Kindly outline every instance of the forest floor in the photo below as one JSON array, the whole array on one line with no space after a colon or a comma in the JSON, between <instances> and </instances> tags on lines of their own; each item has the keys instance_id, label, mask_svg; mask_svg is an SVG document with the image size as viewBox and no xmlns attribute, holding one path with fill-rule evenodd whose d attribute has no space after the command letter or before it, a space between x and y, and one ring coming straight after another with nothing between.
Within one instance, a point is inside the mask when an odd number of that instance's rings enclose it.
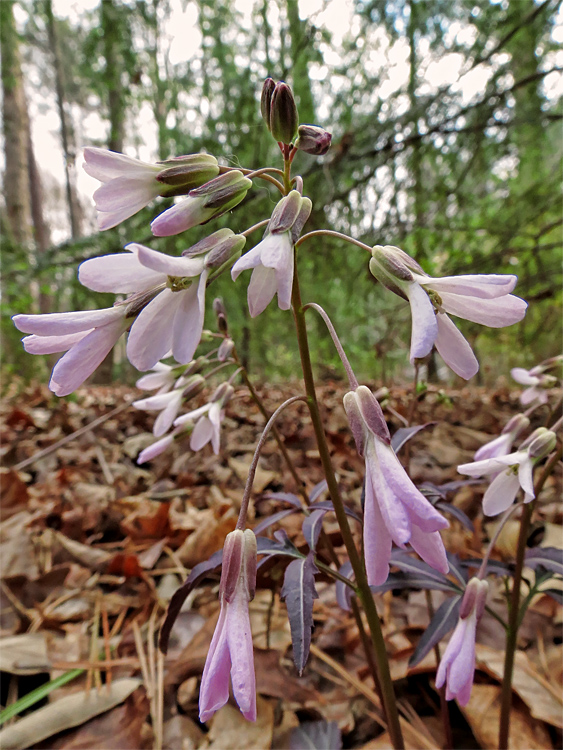
<instances>
[{"instance_id":1,"label":"forest floor","mask_svg":"<svg viewBox=\"0 0 563 750\"><path fill-rule=\"evenodd\" d=\"M238 395L229 403L218 457L207 446L196 454L185 439L143 467L135 463L140 450L155 440L150 433L154 417L125 404L140 394L134 387L81 387L75 399L57 400L44 386L14 387L2 401L2 498L0 506L0 628L1 704L5 707L42 686L45 696L4 725L17 736L3 747L64 748L150 748L160 741L165 748L335 748L389 748L389 738L354 616L337 605L334 585L326 575L317 576L311 654L301 679L294 668L289 625L280 592L286 558L260 570L256 596L251 605L258 699L258 721L246 723L233 702L225 705L206 726L199 723L197 706L200 677L219 610L216 576L195 587L175 624L167 656L160 658L153 644L168 601L191 569L222 547L225 535L234 528L246 476L264 420L248 395ZM477 447L496 436L519 407L517 389L489 390L468 386L445 394L431 387L412 413L409 388L395 388L384 406L392 434L409 418L412 424L427 424L398 453L416 483L441 487L446 499L472 522L464 524L452 515L443 536L447 549L463 560L481 555L494 523L484 520L480 507L484 484L464 481L455 466L471 460ZM549 748L561 746L563 653L561 630L563 607L548 595L536 595L522 625L515 668L511 748ZM429 608L438 609L446 594L402 590L376 596L408 748L442 748L446 743L435 680L436 656L433 650L412 670L407 663L430 619ZM476 679L469 705L461 709L452 701L450 713L455 748L496 748L504 640L503 626L486 613L478 630ZM343 383L323 382L319 392L333 459L346 505L360 512L363 471L342 409ZM284 411L278 425L298 474L309 491L323 478L313 431L303 402ZM268 493L298 491L272 437L264 447L254 485L251 525L288 506ZM542 489L529 544L563 548L560 466ZM500 536L492 558L509 563L514 559L519 521L512 520ZM303 515L293 512L265 532L268 536L281 527L299 549L307 549L301 529ZM258 389L270 412L296 391L288 387L264 385ZM503 618L507 614L501 578L492 578L489 605ZM346 558L333 513L326 514L324 527L342 562ZM74 437L54 450L46 450L75 433Z\"/></svg>"}]
</instances>

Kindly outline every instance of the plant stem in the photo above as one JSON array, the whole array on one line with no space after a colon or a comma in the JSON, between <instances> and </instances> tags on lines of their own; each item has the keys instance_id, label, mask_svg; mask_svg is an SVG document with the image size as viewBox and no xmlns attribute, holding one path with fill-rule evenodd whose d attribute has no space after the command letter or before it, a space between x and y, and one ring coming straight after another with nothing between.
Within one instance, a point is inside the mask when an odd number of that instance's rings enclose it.
<instances>
[{"instance_id":1,"label":"plant stem","mask_svg":"<svg viewBox=\"0 0 563 750\"><path fill-rule=\"evenodd\" d=\"M372 248L364 243L349 236L333 230L321 229L323 230L314 230L302 236L296 243L296 247L298 247L306 240L315 236L324 236L333 237L355 245L367 251L371 254Z\"/></svg>"},{"instance_id":2,"label":"plant stem","mask_svg":"<svg viewBox=\"0 0 563 750\"><path fill-rule=\"evenodd\" d=\"M375 604L368 582L364 565L356 548L353 536L349 525L331 461L330 454L317 401L309 349L305 318L301 297L297 272L297 263L295 267L292 295L292 302L303 374L307 397L307 403L314 429L321 461L341 533L355 576L359 597L365 612L370 630L377 664L379 682L392 745L397 750L403 750L404 745L384 641L380 623Z\"/></svg>"},{"instance_id":3,"label":"plant stem","mask_svg":"<svg viewBox=\"0 0 563 750\"><path fill-rule=\"evenodd\" d=\"M506 646L501 697L501 707L499 733L499 748L503 750L508 747L510 723L510 714L512 702L512 681L519 623L520 619L520 593L526 546L533 509L535 502L531 502L525 505L521 522L518 540L507 631ZM547 479L562 456L563 447L561 443L556 451L548 460L534 487L534 493L537 497Z\"/></svg>"}]
</instances>

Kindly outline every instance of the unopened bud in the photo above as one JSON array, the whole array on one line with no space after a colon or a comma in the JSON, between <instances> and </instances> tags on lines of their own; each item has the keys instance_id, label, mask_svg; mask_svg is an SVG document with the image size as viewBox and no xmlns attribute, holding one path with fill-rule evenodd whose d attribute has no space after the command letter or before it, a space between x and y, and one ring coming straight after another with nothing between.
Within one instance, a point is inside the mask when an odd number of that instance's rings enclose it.
<instances>
[{"instance_id":1,"label":"unopened bud","mask_svg":"<svg viewBox=\"0 0 563 750\"><path fill-rule=\"evenodd\" d=\"M261 111L262 117L270 131L270 116L272 96L276 85L272 78L267 78L264 82L261 97Z\"/></svg>"},{"instance_id":2,"label":"unopened bud","mask_svg":"<svg viewBox=\"0 0 563 750\"><path fill-rule=\"evenodd\" d=\"M356 397L362 417L366 425L371 432L384 442L389 445L391 441L389 431L381 407L368 387L361 385L356 388Z\"/></svg>"},{"instance_id":3,"label":"unopened bud","mask_svg":"<svg viewBox=\"0 0 563 750\"><path fill-rule=\"evenodd\" d=\"M221 209L225 211L242 201L248 190L252 185L252 181L247 178L238 170L233 170L219 176L189 193L190 197L197 198L204 198L203 204L203 208L208 209Z\"/></svg>"},{"instance_id":4,"label":"unopened bud","mask_svg":"<svg viewBox=\"0 0 563 750\"><path fill-rule=\"evenodd\" d=\"M291 88L284 82L281 81L276 84L271 96L270 105L270 128L272 135L276 141L286 144L291 143L297 131L298 123L298 113L293 94Z\"/></svg>"},{"instance_id":5,"label":"unopened bud","mask_svg":"<svg viewBox=\"0 0 563 750\"><path fill-rule=\"evenodd\" d=\"M530 423L530 419L523 414L517 414L510 419L503 429L501 434L507 434L514 433L514 437L515 439L524 431L529 427Z\"/></svg>"},{"instance_id":6,"label":"unopened bud","mask_svg":"<svg viewBox=\"0 0 563 750\"><path fill-rule=\"evenodd\" d=\"M330 147L332 135L322 128L312 125L300 125L298 129L298 137L295 143L296 148L310 154L319 156L327 153Z\"/></svg>"},{"instance_id":7,"label":"unopened bud","mask_svg":"<svg viewBox=\"0 0 563 750\"><path fill-rule=\"evenodd\" d=\"M212 306L214 311L216 315L221 315L226 316L227 313L222 298L218 297L213 300Z\"/></svg>"},{"instance_id":8,"label":"unopened bud","mask_svg":"<svg viewBox=\"0 0 563 750\"><path fill-rule=\"evenodd\" d=\"M205 258L205 265L209 268L219 267L230 259L234 255L241 252L246 242L246 238L242 235L236 235L229 230L231 236L226 236L218 242Z\"/></svg>"},{"instance_id":9,"label":"unopened bud","mask_svg":"<svg viewBox=\"0 0 563 750\"><path fill-rule=\"evenodd\" d=\"M547 428L543 427L539 427L530 434L518 447L519 451L527 450L534 440L547 432Z\"/></svg>"},{"instance_id":10,"label":"unopened bud","mask_svg":"<svg viewBox=\"0 0 563 750\"><path fill-rule=\"evenodd\" d=\"M232 339L226 337L223 341L219 347L217 354L217 358L219 362L223 362L227 360L230 356L234 348L234 343Z\"/></svg>"},{"instance_id":11,"label":"unopened bud","mask_svg":"<svg viewBox=\"0 0 563 750\"><path fill-rule=\"evenodd\" d=\"M481 617L485 607L488 590L489 587L487 581L472 577L468 583L460 605L459 615L461 619L466 619L474 610L478 620Z\"/></svg>"},{"instance_id":12,"label":"unopened bud","mask_svg":"<svg viewBox=\"0 0 563 750\"><path fill-rule=\"evenodd\" d=\"M256 583L256 566L257 546L255 533L248 529L244 531L237 529L227 535L223 550L223 558L220 588L220 596L230 603L237 590L241 591L249 601L254 599Z\"/></svg>"},{"instance_id":13,"label":"unopened bud","mask_svg":"<svg viewBox=\"0 0 563 750\"><path fill-rule=\"evenodd\" d=\"M294 245L301 234L303 228L311 213L312 207L312 203L310 199L304 196L301 203L301 208L291 230L292 241Z\"/></svg>"},{"instance_id":14,"label":"unopened bud","mask_svg":"<svg viewBox=\"0 0 563 750\"><path fill-rule=\"evenodd\" d=\"M163 162L165 169L157 175L156 180L166 186L160 194L169 197L189 192L190 190L198 187L211 180L219 174L219 168L216 158L208 154L194 154L174 158Z\"/></svg>"},{"instance_id":15,"label":"unopened bud","mask_svg":"<svg viewBox=\"0 0 563 750\"><path fill-rule=\"evenodd\" d=\"M231 399L234 394L234 389L230 383L224 382L218 386L210 400L215 403L219 401L223 407Z\"/></svg>"},{"instance_id":16,"label":"unopened bud","mask_svg":"<svg viewBox=\"0 0 563 750\"><path fill-rule=\"evenodd\" d=\"M539 459L543 458L553 451L556 445L557 437L555 433L549 430L545 430L545 432L540 435L536 436L534 440L529 445L528 451L530 458Z\"/></svg>"},{"instance_id":17,"label":"unopened bud","mask_svg":"<svg viewBox=\"0 0 563 750\"><path fill-rule=\"evenodd\" d=\"M395 278L401 281L412 282L414 278L411 272L397 251L401 252L399 249L392 246L375 246L372 250L372 259L370 262L370 269L375 276L379 278L372 268L372 262L378 271L383 271L384 274Z\"/></svg>"},{"instance_id":18,"label":"unopened bud","mask_svg":"<svg viewBox=\"0 0 563 750\"><path fill-rule=\"evenodd\" d=\"M274 234L285 232L290 230L298 217L301 209L303 199L298 191L292 190L288 195L280 200L274 209L268 225L268 229L269 233Z\"/></svg>"},{"instance_id":19,"label":"unopened bud","mask_svg":"<svg viewBox=\"0 0 563 750\"><path fill-rule=\"evenodd\" d=\"M187 380L183 381L185 386L182 394L183 398L187 400L191 399L200 392L204 388L205 384L205 378L198 374L190 376Z\"/></svg>"},{"instance_id":20,"label":"unopened bud","mask_svg":"<svg viewBox=\"0 0 563 750\"><path fill-rule=\"evenodd\" d=\"M184 377L190 376L194 374L199 373L208 362L208 360L205 356L201 356L196 359L190 362L187 368L184 372Z\"/></svg>"},{"instance_id":21,"label":"unopened bud","mask_svg":"<svg viewBox=\"0 0 563 750\"><path fill-rule=\"evenodd\" d=\"M345 394L343 400L344 407L350 428L355 441L358 454L362 457L364 456L365 442L365 435L364 437L365 426L356 397L355 392L351 391Z\"/></svg>"}]
</instances>

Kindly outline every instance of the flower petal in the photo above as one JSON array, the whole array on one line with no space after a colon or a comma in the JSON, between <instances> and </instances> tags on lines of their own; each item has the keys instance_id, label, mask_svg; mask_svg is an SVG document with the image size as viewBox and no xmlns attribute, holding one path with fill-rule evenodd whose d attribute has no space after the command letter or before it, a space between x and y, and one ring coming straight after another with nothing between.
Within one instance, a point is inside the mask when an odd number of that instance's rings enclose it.
<instances>
[{"instance_id":1,"label":"flower petal","mask_svg":"<svg viewBox=\"0 0 563 750\"><path fill-rule=\"evenodd\" d=\"M78 276L80 283L88 288L98 292L129 293L142 292L167 281L166 276L144 267L138 260L136 252L130 244L131 252L106 255L84 261L79 267Z\"/></svg>"},{"instance_id":2,"label":"flower petal","mask_svg":"<svg viewBox=\"0 0 563 750\"><path fill-rule=\"evenodd\" d=\"M384 522L373 489L373 482L369 480L366 470L365 494L364 527L363 531L365 564L369 585L381 585L387 580L389 573L389 563L392 547L392 540Z\"/></svg>"},{"instance_id":3,"label":"flower petal","mask_svg":"<svg viewBox=\"0 0 563 750\"><path fill-rule=\"evenodd\" d=\"M133 323L127 342L127 356L129 360L138 370L145 371L151 369L166 353L170 349L172 341L172 325L177 308L181 301L181 295L167 288L162 291L142 310Z\"/></svg>"},{"instance_id":4,"label":"flower petal","mask_svg":"<svg viewBox=\"0 0 563 750\"><path fill-rule=\"evenodd\" d=\"M231 275L234 282L237 279L241 272L245 270L252 269L261 264L261 259L262 241L236 261L231 270Z\"/></svg>"},{"instance_id":5,"label":"flower petal","mask_svg":"<svg viewBox=\"0 0 563 750\"><path fill-rule=\"evenodd\" d=\"M374 447L375 438L370 437L366 444L366 484L371 483L373 494L377 503L386 528L392 539L400 547L410 540L411 533L411 520L406 508L388 485L385 469L379 464L378 455Z\"/></svg>"},{"instance_id":6,"label":"flower petal","mask_svg":"<svg viewBox=\"0 0 563 750\"><path fill-rule=\"evenodd\" d=\"M106 182L117 177L127 174L131 175L136 174L157 174L163 169L160 166L149 164L123 154L105 149L93 147L86 147L83 152L85 162L83 168L89 175L103 182Z\"/></svg>"},{"instance_id":7,"label":"flower petal","mask_svg":"<svg viewBox=\"0 0 563 750\"><path fill-rule=\"evenodd\" d=\"M208 721L214 713L227 703L229 696L229 675L231 667L231 657L229 651L227 625L226 621L228 605L221 603L221 610L207 656L201 682L199 701L199 716L202 723Z\"/></svg>"},{"instance_id":8,"label":"flower petal","mask_svg":"<svg viewBox=\"0 0 563 750\"><path fill-rule=\"evenodd\" d=\"M416 359L422 358L428 355L431 351L437 335L438 330L434 308L426 292L417 282L413 283L405 284L404 288L409 300L411 308L412 324L410 358L411 364Z\"/></svg>"},{"instance_id":9,"label":"flower petal","mask_svg":"<svg viewBox=\"0 0 563 750\"><path fill-rule=\"evenodd\" d=\"M528 458L520 463L518 471L518 476L519 484L526 494L527 498L527 501L535 498L535 494L533 480L533 464L532 460Z\"/></svg>"},{"instance_id":10,"label":"flower petal","mask_svg":"<svg viewBox=\"0 0 563 750\"><path fill-rule=\"evenodd\" d=\"M277 290L277 280L275 270L259 265L254 270L247 291L248 304L251 317L255 317L264 311L273 298Z\"/></svg>"},{"instance_id":11,"label":"flower petal","mask_svg":"<svg viewBox=\"0 0 563 750\"><path fill-rule=\"evenodd\" d=\"M493 299L479 299L447 293L441 293L442 307L446 312L473 322L495 328L500 328L511 325L523 319L528 305L523 299L513 295L508 295Z\"/></svg>"},{"instance_id":12,"label":"flower petal","mask_svg":"<svg viewBox=\"0 0 563 750\"><path fill-rule=\"evenodd\" d=\"M179 278L199 276L205 267L203 258L189 258L181 256L171 256L151 249L145 246L136 243L132 243L126 247L131 250L135 249L138 255L138 260L143 266L166 276L181 277Z\"/></svg>"},{"instance_id":13,"label":"flower petal","mask_svg":"<svg viewBox=\"0 0 563 750\"><path fill-rule=\"evenodd\" d=\"M196 423L191 436L190 447L192 450L197 452L199 450L212 440L214 430L213 426L208 417L204 414ZM180 422L176 422L177 425Z\"/></svg>"},{"instance_id":14,"label":"flower petal","mask_svg":"<svg viewBox=\"0 0 563 750\"><path fill-rule=\"evenodd\" d=\"M494 516L508 509L512 504L520 487L518 476L510 470L503 471L495 477L487 489L483 498L483 511L486 516Z\"/></svg>"},{"instance_id":15,"label":"flower petal","mask_svg":"<svg viewBox=\"0 0 563 750\"><path fill-rule=\"evenodd\" d=\"M411 536L409 541L416 553L429 565L435 569L445 574L449 573L449 566L444 545L439 532L438 531L427 533L421 530L417 525L413 523Z\"/></svg>"},{"instance_id":16,"label":"flower petal","mask_svg":"<svg viewBox=\"0 0 563 750\"><path fill-rule=\"evenodd\" d=\"M422 276L414 274L420 284L438 292L438 294L447 293L487 299L501 297L513 291L517 281L517 277L513 275L497 274L481 274L453 276L437 278Z\"/></svg>"},{"instance_id":17,"label":"flower petal","mask_svg":"<svg viewBox=\"0 0 563 750\"><path fill-rule=\"evenodd\" d=\"M111 180L97 189L93 196L97 210L103 212L114 212L139 206L144 207L160 194L161 187L152 174L146 175L141 174L137 176L121 176Z\"/></svg>"},{"instance_id":18,"label":"flower petal","mask_svg":"<svg viewBox=\"0 0 563 750\"><path fill-rule=\"evenodd\" d=\"M486 443L478 449L474 455L474 461L476 462L509 454L510 452L513 440L513 435L509 433L503 434L492 440Z\"/></svg>"},{"instance_id":19,"label":"flower petal","mask_svg":"<svg viewBox=\"0 0 563 750\"><path fill-rule=\"evenodd\" d=\"M137 458L137 464L140 465L153 459L165 451L174 441L174 434L170 434L153 443L142 451Z\"/></svg>"},{"instance_id":20,"label":"flower petal","mask_svg":"<svg viewBox=\"0 0 563 750\"><path fill-rule=\"evenodd\" d=\"M174 357L181 365L190 362L200 342L203 328L205 309L205 299L207 272L203 271L198 282L194 282L190 288L176 293L181 299L174 318L172 332L172 348Z\"/></svg>"},{"instance_id":21,"label":"flower petal","mask_svg":"<svg viewBox=\"0 0 563 750\"><path fill-rule=\"evenodd\" d=\"M470 346L464 337L445 313L438 313L437 317L438 333L435 343L436 348L440 355L448 366L458 375L467 380L474 376L479 369L479 364Z\"/></svg>"},{"instance_id":22,"label":"flower petal","mask_svg":"<svg viewBox=\"0 0 563 750\"><path fill-rule=\"evenodd\" d=\"M85 331L59 336L43 336L31 335L23 338L22 341L25 351L31 354L49 354L65 352L87 335L93 328Z\"/></svg>"},{"instance_id":23,"label":"flower petal","mask_svg":"<svg viewBox=\"0 0 563 750\"><path fill-rule=\"evenodd\" d=\"M124 318L124 308L112 307L104 309L35 315L18 314L12 318L15 325L20 331L41 336L58 336L87 331L94 328L104 326L116 320Z\"/></svg>"},{"instance_id":24,"label":"flower petal","mask_svg":"<svg viewBox=\"0 0 563 750\"><path fill-rule=\"evenodd\" d=\"M172 395L168 403L158 416L153 426L153 434L157 437L164 435L172 425L181 406L182 402L182 390L177 390L165 395Z\"/></svg>"},{"instance_id":25,"label":"flower petal","mask_svg":"<svg viewBox=\"0 0 563 750\"><path fill-rule=\"evenodd\" d=\"M450 642L454 641L454 646L458 645L457 653L449 668L447 684L449 692L458 699L461 705L465 705L468 701L473 683L475 668L475 637L477 620L475 611L464 620L460 620L460 623L465 623L463 636L456 644L455 633Z\"/></svg>"},{"instance_id":26,"label":"flower petal","mask_svg":"<svg viewBox=\"0 0 563 750\"><path fill-rule=\"evenodd\" d=\"M151 230L155 236L169 236L178 234L204 222L213 216L214 210L201 208L205 199L201 197L188 197L176 205L168 209L156 217L151 224Z\"/></svg>"},{"instance_id":27,"label":"flower petal","mask_svg":"<svg viewBox=\"0 0 563 750\"><path fill-rule=\"evenodd\" d=\"M243 594L237 591L232 600L227 606L227 614L226 629L231 661L231 678L234 697L244 717L249 721L256 721L256 693L253 645L248 606Z\"/></svg>"},{"instance_id":28,"label":"flower petal","mask_svg":"<svg viewBox=\"0 0 563 750\"><path fill-rule=\"evenodd\" d=\"M514 380L520 384L530 386L534 386L538 384L540 380L537 376L531 375L529 371L522 368L517 367L511 369L511 375Z\"/></svg>"}]
</instances>

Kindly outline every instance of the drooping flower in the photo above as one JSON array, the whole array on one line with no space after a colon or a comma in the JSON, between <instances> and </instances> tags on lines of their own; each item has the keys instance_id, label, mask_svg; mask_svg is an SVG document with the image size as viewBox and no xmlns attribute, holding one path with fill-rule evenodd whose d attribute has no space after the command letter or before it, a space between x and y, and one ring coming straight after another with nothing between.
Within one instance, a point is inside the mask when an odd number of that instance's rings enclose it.
<instances>
[{"instance_id":1,"label":"drooping flower","mask_svg":"<svg viewBox=\"0 0 563 750\"><path fill-rule=\"evenodd\" d=\"M233 387L228 383L222 383L216 390L208 403L201 407L177 418L174 422L174 426L181 426L191 422L195 422L190 442L190 448L194 451L198 451L210 441L215 454L219 454L220 444L220 427L225 415L224 408L234 393Z\"/></svg>"},{"instance_id":2,"label":"drooping flower","mask_svg":"<svg viewBox=\"0 0 563 750\"><path fill-rule=\"evenodd\" d=\"M183 403L191 398L201 391L205 384L205 379L200 375L193 375L186 379L181 378L178 386L172 390L135 401L132 404L135 408L143 410L160 412L153 426L153 434L157 437L162 436L170 427L174 421Z\"/></svg>"},{"instance_id":3,"label":"drooping flower","mask_svg":"<svg viewBox=\"0 0 563 750\"><path fill-rule=\"evenodd\" d=\"M199 702L200 721L205 722L228 701L230 676L234 696L244 717L250 721L256 721L256 694L253 647L249 613L249 603L254 597L256 581L256 561L257 547L255 534L249 529L243 531L238 529L227 535L224 547L220 591L221 610L206 660L201 682Z\"/></svg>"},{"instance_id":4,"label":"drooping flower","mask_svg":"<svg viewBox=\"0 0 563 750\"><path fill-rule=\"evenodd\" d=\"M359 453L365 458L364 552L369 585L379 585L385 582L389 573L389 564L393 542L403 549L408 542L426 563L446 574L449 569L444 546L438 530L448 527L448 522L430 503L414 485L403 468L390 444L389 434L380 406L367 386L360 386L344 396L344 405Z\"/></svg>"},{"instance_id":5,"label":"drooping flower","mask_svg":"<svg viewBox=\"0 0 563 750\"><path fill-rule=\"evenodd\" d=\"M457 467L459 473L475 477L491 474L497 474L483 496L483 512L488 516L494 516L508 509L513 502L520 487L525 492L524 502L530 502L535 496L533 481L533 469L535 464L550 453L554 448L556 441L556 434L544 428L538 428L524 442L517 451L507 455L495 457L461 465Z\"/></svg>"},{"instance_id":6,"label":"drooping flower","mask_svg":"<svg viewBox=\"0 0 563 750\"><path fill-rule=\"evenodd\" d=\"M152 460L161 454L171 446L177 436L183 432L185 432L185 428L179 427L142 450L137 459L137 464L140 465Z\"/></svg>"},{"instance_id":7,"label":"drooping flower","mask_svg":"<svg viewBox=\"0 0 563 750\"><path fill-rule=\"evenodd\" d=\"M325 130L317 126L304 124L299 126L298 131L298 137L295 143L295 148L303 151L309 154L320 156L326 154L330 148L332 136Z\"/></svg>"},{"instance_id":8,"label":"drooping flower","mask_svg":"<svg viewBox=\"0 0 563 750\"><path fill-rule=\"evenodd\" d=\"M252 181L244 176L242 172L233 170L214 178L200 187L189 191L188 197L155 218L151 224L151 229L154 235L159 237L175 235L216 218L231 210L241 202L252 185Z\"/></svg>"},{"instance_id":9,"label":"drooping flower","mask_svg":"<svg viewBox=\"0 0 563 750\"><path fill-rule=\"evenodd\" d=\"M529 405L535 402L539 405L544 404L548 402L548 396L547 389L554 387L557 382L557 378L552 375L545 373L543 367L540 365L527 370L518 367L511 370L511 375L514 380L522 385L529 386L520 394L520 401L523 406Z\"/></svg>"},{"instance_id":10,"label":"drooping flower","mask_svg":"<svg viewBox=\"0 0 563 750\"><path fill-rule=\"evenodd\" d=\"M527 304L524 300L510 294L517 281L517 276L496 274L478 275L466 275L438 278L432 278L424 272L417 262L397 247L389 246L375 246L372 251L372 258L369 265L371 272L383 285L410 302L412 317L412 327L410 357L412 363L429 355L434 346L450 368L462 378L469 379L479 370L479 364L469 344L450 319L447 313L484 325L496 328L508 326L520 321L525 315Z\"/></svg>"},{"instance_id":11,"label":"drooping flower","mask_svg":"<svg viewBox=\"0 0 563 750\"><path fill-rule=\"evenodd\" d=\"M277 204L268 225L264 239L235 263L230 273L235 281L243 270L254 269L248 289L248 303L251 317L255 317L264 311L277 292L279 309L286 310L290 309L294 269L293 247L301 231L311 212L312 204L308 198L303 198L298 191L293 190Z\"/></svg>"},{"instance_id":12,"label":"drooping flower","mask_svg":"<svg viewBox=\"0 0 563 750\"><path fill-rule=\"evenodd\" d=\"M517 414L509 420L503 429L501 435L491 441L487 442L477 450L474 456L474 461L478 461L491 458L507 455L510 451L513 444L524 431L529 427L530 421L524 414Z\"/></svg>"},{"instance_id":13,"label":"drooping flower","mask_svg":"<svg viewBox=\"0 0 563 750\"><path fill-rule=\"evenodd\" d=\"M465 706L469 701L474 680L475 664L475 648L476 628L485 608L488 586L487 581L476 578L472 578L468 583L461 603L459 619L441 660L436 675L436 687L440 688L446 683L446 700L457 699L460 705Z\"/></svg>"},{"instance_id":14,"label":"drooping flower","mask_svg":"<svg viewBox=\"0 0 563 750\"><path fill-rule=\"evenodd\" d=\"M128 326L127 309L124 305L100 310L29 315L20 314L13 317L14 324L21 332L32 334L23 339L24 348L30 354L49 354L66 352L54 367L49 385L50 390L60 397L69 395L87 379L101 363Z\"/></svg>"},{"instance_id":15,"label":"drooping flower","mask_svg":"<svg viewBox=\"0 0 563 750\"><path fill-rule=\"evenodd\" d=\"M160 164L149 164L123 154L98 148L88 147L84 149L84 169L91 176L103 183L94 194L100 231L110 229L136 213L147 205L158 196L170 196L185 192L202 184L216 176L219 171L216 159L211 155L197 154L180 157Z\"/></svg>"}]
</instances>

